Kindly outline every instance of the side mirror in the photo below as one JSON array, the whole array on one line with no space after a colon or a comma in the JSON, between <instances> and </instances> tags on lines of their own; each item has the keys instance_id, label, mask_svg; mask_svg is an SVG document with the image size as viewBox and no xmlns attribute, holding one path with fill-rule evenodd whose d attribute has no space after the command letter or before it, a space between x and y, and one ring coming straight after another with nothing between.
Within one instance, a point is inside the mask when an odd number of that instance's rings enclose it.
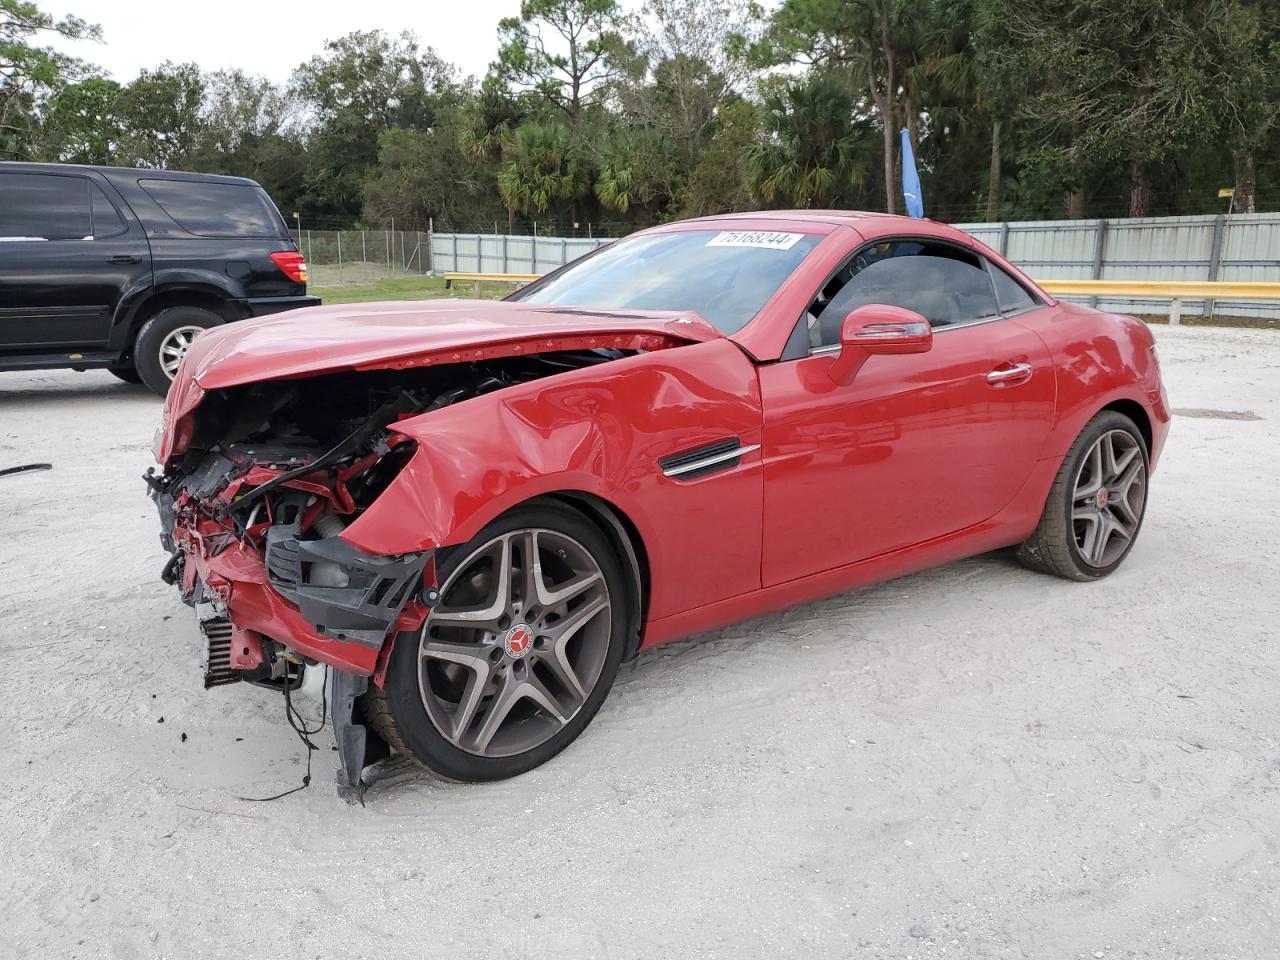
<instances>
[{"instance_id":1,"label":"side mirror","mask_svg":"<svg viewBox=\"0 0 1280 960\"><path fill-rule=\"evenodd\" d=\"M840 386L850 382L871 355L911 354L928 352L932 346L932 330L928 321L922 316L912 311L888 305L868 304L852 311L845 317L841 329L841 349L829 369L830 378Z\"/></svg>"}]
</instances>

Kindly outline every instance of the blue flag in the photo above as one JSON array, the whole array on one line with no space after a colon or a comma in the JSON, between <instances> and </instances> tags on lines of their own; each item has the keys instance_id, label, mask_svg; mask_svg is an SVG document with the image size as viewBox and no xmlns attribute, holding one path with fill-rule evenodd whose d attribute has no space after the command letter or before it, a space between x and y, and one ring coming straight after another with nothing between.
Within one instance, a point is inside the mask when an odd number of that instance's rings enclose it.
<instances>
[{"instance_id":1,"label":"blue flag","mask_svg":"<svg viewBox=\"0 0 1280 960\"><path fill-rule=\"evenodd\" d=\"M908 215L914 218L924 218L924 211L922 190L908 131L903 129L901 135L902 179L905 208Z\"/></svg>"}]
</instances>

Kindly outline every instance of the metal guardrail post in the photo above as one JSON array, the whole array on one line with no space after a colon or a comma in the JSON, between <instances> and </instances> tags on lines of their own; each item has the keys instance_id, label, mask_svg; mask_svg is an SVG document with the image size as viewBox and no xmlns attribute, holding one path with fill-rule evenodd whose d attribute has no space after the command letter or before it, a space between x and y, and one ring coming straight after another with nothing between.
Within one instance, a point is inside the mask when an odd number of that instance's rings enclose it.
<instances>
[{"instance_id":1,"label":"metal guardrail post","mask_svg":"<svg viewBox=\"0 0 1280 960\"><path fill-rule=\"evenodd\" d=\"M509 272L508 251L508 245L509 237L505 233L502 237L501 253L502 265L502 272L505 273Z\"/></svg>"},{"instance_id":2,"label":"metal guardrail post","mask_svg":"<svg viewBox=\"0 0 1280 960\"><path fill-rule=\"evenodd\" d=\"M1005 221L1000 222L999 239L999 245L998 250L1001 255L1007 259L1008 241L1010 230L1009 223Z\"/></svg>"},{"instance_id":3,"label":"metal guardrail post","mask_svg":"<svg viewBox=\"0 0 1280 960\"><path fill-rule=\"evenodd\" d=\"M1182 309L1182 298L1173 298L1170 305L1169 326L1176 326L1180 325L1180 321Z\"/></svg>"},{"instance_id":4,"label":"metal guardrail post","mask_svg":"<svg viewBox=\"0 0 1280 960\"><path fill-rule=\"evenodd\" d=\"M561 238L560 244L561 248L560 263L562 266L568 262L567 251L567 238Z\"/></svg>"},{"instance_id":5,"label":"metal guardrail post","mask_svg":"<svg viewBox=\"0 0 1280 960\"><path fill-rule=\"evenodd\" d=\"M1099 219L1096 224L1091 279L1096 280L1102 279L1103 260L1107 221L1103 219ZM1096 297L1091 297L1088 304L1092 308L1096 308L1100 299Z\"/></svg>"},{"instance_id":6,"label":"metal guardrail post","mask_svg":"<svg viewBox=\"0 0 1280 960\"><path fill-rule=\"evenodd\" d=\"M458 254L458 236L456 232L452 234L452 267L455 272L459 269Z\"/></svg>"},{"instance_id":7,"label":"metal guardrail post","mask_svg":"<svg viewBox=\"0 0 1280 960\"><path fill-rule=\"evenodd\" d=\"M1219 279L1226 220L1225 215L1219 213L1215 218L1211 244L1210 259L1208 271L1208 280L1215 281ZM1215 299L1207 299L1203 301L1202 316L1206 318L1212 317L1216 304Z\"/></svg>"}]
</instances>

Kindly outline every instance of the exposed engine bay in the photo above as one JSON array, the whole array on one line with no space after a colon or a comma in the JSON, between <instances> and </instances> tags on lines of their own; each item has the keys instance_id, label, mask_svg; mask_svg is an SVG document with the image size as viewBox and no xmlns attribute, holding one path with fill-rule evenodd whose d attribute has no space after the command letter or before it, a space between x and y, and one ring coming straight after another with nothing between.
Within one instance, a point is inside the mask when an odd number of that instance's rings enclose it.
<instances>
[{"instance_id":1,"label":"exposed engine bay","mask_svg":"<svg viewBox=\"0 0 1280 960\"><path fill-rule=\"evenodd\" d=\"M420 625L430 599L422 589L430 552L393 556L365 555L338 536L384 492L414 453L417 442L391 429L397 422L514 385L619 358L635 351L601 349L558 352L402 370L345 371L300 379L263 381L207 393L197 413L190 445L163 475L146 477L162 517L162 542L173 555L164 572L165 581L179 585L184 600L197 609L208 644L205 686L244 680L274 686L295 684L305 663L327 644L357 645L370 667L390 632Z\"/></svg>"}]
</instances>

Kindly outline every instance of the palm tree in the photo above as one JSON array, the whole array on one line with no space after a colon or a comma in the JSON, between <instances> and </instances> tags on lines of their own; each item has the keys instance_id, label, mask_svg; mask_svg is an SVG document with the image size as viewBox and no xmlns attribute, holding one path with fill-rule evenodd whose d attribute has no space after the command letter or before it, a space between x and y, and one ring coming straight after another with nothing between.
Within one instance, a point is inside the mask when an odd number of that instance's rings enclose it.
<instances>
[{"instance_id":1,"label":"palm tree","mask_svg":"<svg viewBox=\"0 0 1280 960\"><path fill-rule=\"evenodd\" d=\"M869 121L855 117L856 103L847 86L827 73L815 73L806 79L794 81L764 97L761 119L765 140L752 149L751 162L756 174L756 191L765 202L772 203L779 198L800 207L832 207L865 181L870 167L874 136Z\"/></svg>"},{"instance_id":2,"label":"palm tree","mask_svg":"<svg viewBox=\"0 0 1280 960\"><path fill-rule=\"evenodd\" d=\"M579 165L569 132L561 125L529 123L514 128L509 145L503 152L503 162L497 178L499 192L509 209L545 213L557 201L571 199L581 193L581 178Z\"/></svg>"},{"instance_id":3,"label":"palm tree","mask_svg":"<svg viewBox=\"0 0 1280 960\"><path fill-rule=\"evenodd\" d=\"M670 199L676 191L676 164L670 143L654 130L645 127L615 128L605 146L595 186L596 195L604 207L625 214L634 206L642 206Z\"/></svg>"},{"instance_id":4,"label":"palm tree","mask_svg":"<svg viewBox=\"0 0 1280 960\"><path fill-rule=\"evenodd\" d=\"M460 140L463 151L470 158L481 163L499 162L512 146L512 130L525 119L525 110L504 88L490 77L485 80L474 103L467 112L466 120L461 129ZM515 206L507 202L508 234L514 234Z\"/></svg>"}]
</instances>

